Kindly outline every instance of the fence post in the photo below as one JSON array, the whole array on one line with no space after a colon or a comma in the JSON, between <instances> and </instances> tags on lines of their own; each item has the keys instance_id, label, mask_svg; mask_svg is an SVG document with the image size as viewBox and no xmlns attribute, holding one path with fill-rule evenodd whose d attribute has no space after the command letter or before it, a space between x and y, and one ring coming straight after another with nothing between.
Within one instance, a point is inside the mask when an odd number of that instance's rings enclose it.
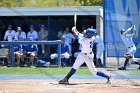
<instances>
[{"instance_id":1,"label":"fence post","mask_svg":"<svg viewBox=\"0 0 140 93\"><path fill-rule=\"evenodd\" d=\"M15 58L14 53L15 49L14 48L14 44L11 44L12 49L11 47L12 51L11 49L12 55L11 53L12 59L12 66L14 66L15 62Z\"/></svg>"},{"instance_id":2,"label":"fence post","mask_svg":"<svg viewBox=\"0 0 140 93\"><path fill-rule=\"evenodd\" d=\"M58 66L60 69L61 63L61 43L59 42L57 51L58 53Z\"/></svg>"},{"instance_id":3,"label":"fence post","mask_svg":"<svg viewBox=\"0 0 140 93\"><path fill-rule=\"evenodd\" d=\"M105 49L103 55L103 65L106 66L106 55L107 57L106 52L107 51L106 46L105 33L105 19L106 21L105 16L105 0L102 0L103 4L103 37L104 45Z\"/></svg>"}]
</instances>

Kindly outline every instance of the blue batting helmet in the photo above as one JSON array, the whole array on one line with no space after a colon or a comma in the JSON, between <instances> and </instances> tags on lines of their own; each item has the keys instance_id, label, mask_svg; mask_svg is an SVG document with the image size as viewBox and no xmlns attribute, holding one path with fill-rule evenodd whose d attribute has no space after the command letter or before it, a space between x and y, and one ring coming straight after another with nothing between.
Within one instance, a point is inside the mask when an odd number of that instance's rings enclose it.
<instances>
[{"instance_id":1,"label":"blue batting helmet","mask_svg":"<svg viewBox=\"0 0 140 93\"><path fill-rule=\"evenodd\" d=\"M85 33L87 36L87 38L90 38L94 36L94 34L98 33L97 32L96 29L92 29L91 28L87 29Z\"/></svg>"}]
</instances>

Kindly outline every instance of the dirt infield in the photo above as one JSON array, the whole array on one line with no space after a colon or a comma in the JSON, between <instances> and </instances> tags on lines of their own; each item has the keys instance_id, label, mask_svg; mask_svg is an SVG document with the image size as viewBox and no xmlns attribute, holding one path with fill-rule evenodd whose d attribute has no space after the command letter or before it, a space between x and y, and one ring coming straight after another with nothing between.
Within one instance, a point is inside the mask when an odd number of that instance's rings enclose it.
<instances>
[{"instance_id":1,"label":"dirt infield","mask_svg":"<svg viewBox=\"0 0 140 93\"><path fill-rule=\"evenodd\" d=\"M68 85L60 85L56 82L58 82L58 80L47 80L49 79L43 80L44 79L39 80L31 79L24 80L18 79L20 80L0 80L0 93L88 93L107 93L139 93L140 91L140 81L139 79L135 80L136 79L132 79L124 80L126 79L121 80L119 79L115 80L110 84L105 84L106 81L102 79L88 80L78 80L74 79L70 80L70 84Z\"/></svg>"}]
</instances>

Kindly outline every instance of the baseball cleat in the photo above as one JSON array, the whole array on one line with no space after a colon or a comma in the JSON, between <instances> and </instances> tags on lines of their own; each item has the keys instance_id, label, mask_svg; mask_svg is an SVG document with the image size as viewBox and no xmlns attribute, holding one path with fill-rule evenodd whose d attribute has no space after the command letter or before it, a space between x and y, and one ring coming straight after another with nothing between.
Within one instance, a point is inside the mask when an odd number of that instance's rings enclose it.
<instances>
[{"instance_id":1,"label":"baseball cleat","mask_svg":"<svg viewBox=\"0 0 140 93\"><path fill-rule=\"evenodd\" d=\"M111 82L115 79L111 76L110 75L108 79L107 77L107 81L106 84L111 84Z\"/></svg>"},{"instance_id":2,"label":"baseball cleat","mask_svg":"<svg viewBox=\"0 0 140 93\"><path fill-rule=\"evenodd\" d=\"M69 84L68 80L65 78L64 79L59 81L58 83L61 84Z\"/></svg>"},{"instance_id":3,"label":"baseball cleat","mask_svg":"<svg viewBox=\"0 0 140 93\"><path fill-rule=\"evenodd\" d=\"M127 69L123 67L119 67L121 68L118 68L118 70L125 70Z\"/></svg>"},{"instance_id":4,"label":"baseball cleat","mask_svg":"<svg viewBox=\"0 0 140 93\"><path fill-rule=\"evenodd\" d=\"M139 68L137 69L140 69L140 65Z\"/></svg>"}]
</instances>

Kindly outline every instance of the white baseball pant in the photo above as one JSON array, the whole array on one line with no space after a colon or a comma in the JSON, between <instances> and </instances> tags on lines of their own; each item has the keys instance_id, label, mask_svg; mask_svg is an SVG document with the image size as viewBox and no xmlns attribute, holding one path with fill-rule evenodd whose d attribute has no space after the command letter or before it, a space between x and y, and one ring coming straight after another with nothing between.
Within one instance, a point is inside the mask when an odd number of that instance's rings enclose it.
<instances>
[{"instance_id":1,"label":"white baseball pant","mask_svg":"<svg viewBox=\"0 0 140 93\"><path fill-rule=\"evenodd\" d=\"M96 74L97 70L95 67L94 62L93 64L93 60L94 54L93 53L91 54L80 53L77 57L74 64L73 64L72 68L77 69L85 62L87 66L90 70L92 74Z\"/></svg>"}]
</instances>

